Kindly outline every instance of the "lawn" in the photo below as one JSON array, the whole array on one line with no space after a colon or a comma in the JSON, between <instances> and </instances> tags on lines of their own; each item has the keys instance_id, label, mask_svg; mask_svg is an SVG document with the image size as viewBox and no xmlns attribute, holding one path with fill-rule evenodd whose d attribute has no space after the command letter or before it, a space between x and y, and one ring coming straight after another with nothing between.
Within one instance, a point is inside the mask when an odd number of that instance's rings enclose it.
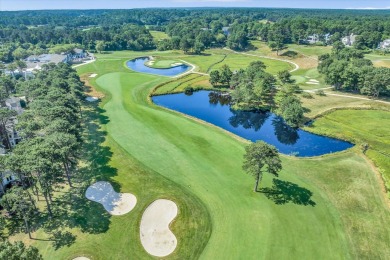
<instances>
[{"instance_id":1,"label":"lawn","mask_svg":"<svg viewBox=\"0 0 390 260\"><path fill-rule=\"evenodd\" d=\"M262 187L269 187L273 192L266 194L253 192L254 179L244 173L241 167L245 147L247 143L218 128L158 107L148 101L148 95L156 85L169 79L151 75L135 73L125 68L123 54L115 53L91 64L78 68L78 74L97 73L99 77L90 79L90 84L106 94L106 98L98 107L86 106L85 118L88 129L86 150L87 176L91 183L95 180L107 180L113 182L117 191L134 193L139 202L132 213L119 217L108 217L103 208L82 198L86 185L80 187L80 202L83 214L77 217L65 216L77 224L70 229L77 237L74 244L55 250L51 242L38 240L28 241L39 247L46 259L70 259L83 253L94 259L152 259L142 248L139 237L139 223L144 209L157 198L168 198L178 203L179 215L171 227L178 240L178 248L168 259L322 259L330 256L334 259L380 258L390 254L389 244L390 240L386 226L390 220L390 214L382 193L380 183L374 170L357 148L340 153L316 158L299 159L294 157L282 156L283 166L279 181L273 182L271 176L265 176ZM45 239L45 234L40 230L35 235ZM82 228L89 223L91 229Z\"/></svg>"},{"instance_id":2,"label":"lawn","mask_svg":"<svg viewBox=\"0 0 390 260\"><path fill-rule=\"evenodd\" d=\"M162 40L171 38L164 32L158 31L150 31L150 32L153 37L155 41L159 41Z\"/></svg>"},{"instance_id":3,"label":"lawn","mask_svg":"<svg viewBox=\"0 0 390 260\"><path fill-rule=\"evenodd\" d=\"M157 95L171 93L176 93L183 92L187 87L191 87L195 89L212 89L212 87L210 83L209 82L209 78L210 77L197 74L188 74L184 76L177 79L172 80L160 86L153 91L153 94Z\"/></svg>"},{"instance_id":4,"label":"lawn","mask_svg":"<svg viewBox=\"0 0 390 260\"><path fill-rule=\"evenodd\" d=\"M154 68L164 69L174 67L172 66L176 66L179 64L183 64L183 62L176 60L167 59L159 57L153 57L153 60L150 61L145 64L148 66Z\"/></svg>"},{"instance_id":5,"label":"lawn","mask_svg":"<svg viewBox=\"0 0 390 260\"><path fill-rule=\"evenodd\" d=\"M333 136L351 141L360 146L364 144L368 144L369 148L366 153L369 158L373 161L380 171L385 182L388 190L390 190L390 111L372 110L339 110L326 115L325 115L316 121L310 129L316 132Z\"/></svg>"}]
</instances>

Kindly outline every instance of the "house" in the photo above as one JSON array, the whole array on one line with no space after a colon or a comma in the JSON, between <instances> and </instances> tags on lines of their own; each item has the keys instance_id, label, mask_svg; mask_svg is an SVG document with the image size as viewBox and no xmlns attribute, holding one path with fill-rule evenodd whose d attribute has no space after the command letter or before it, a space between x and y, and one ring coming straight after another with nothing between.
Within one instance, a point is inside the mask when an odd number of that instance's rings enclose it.
<instances>
[{"instance_id":1,"label":"house","mask_svg":"<svg viewBox=\"0 0 390 260\"><path fill-rule=\"evenodd\" d=\"M387 39L380 43L378 48L381 49L390 49L390 39Z\"/></svg>"},{"instance_id":2,"label":"house","mask_svg":"<svg viewBox=\"0 0 390 260\"><path fill-rule=\"evenodd\" d=\"M312 34L314 35L309 35L307 38L308 45L309 44L314 44L319 42L320 40L320 36L317 34Z\"/></svg>"},{"instance_id":3,"label":"house","mask_svg":"<svg viewBox=\"0 0 390 260\"><path fill-rule=\"evenodd\" d=\"M222 30L225 35L230 35L230 27L222 27Z\"/></svg>"},{"instance_id":4,"label":"house","mask_svg":"<svg viewBox=\"0 0 390 260\"><path fill-rule=\"evenodd\" d=\"M15 174L10 171L6 170L2 170L1 172L0 170L0 195L4 194L7 187L8 186L13 182L17 181L17 178Z\"/></svg>"},{"instance_id":5,"label":"house","mask_svg":"<svg viewBox=\"0 0 390 260\"><path fill-rule=\"evenodd\" d=\"M72 59L70 55L66 54L44 54L37 56L35 55L29 56L26 60L27 69L35 69L39 70L44 64L52 63L57 64L62 62L66 63L71 61Z\"/></svg>"},{"instance_id":6,"label":"house","mask_svg":"<svg viewBox=\"0 0 390 260\"><path fill-rule=\"evenodd\" d=\"M21 138L15 128L15 126L17 123L17 118L15 117L8 121L8 122L5 126L5 130L6 130L9 143L5 140L0 140L0 154L5 154L5 151L4 146L6 147L10 146L13 147L21 141ZM19 115L24 112L22 106L21 108L20 98L12 97L13 98L6 99L5 104L8 109L16 111L18 115Z\"/></svg>"},{"instance_id":7,"label":"house","mask_svg":"<svg viewBox=\"0 0 390 260\"><path fill-rule=\"evenodd\" d=\"M342 43L346 46L353 46L354 42L355 44L356 39L356 35L353 34L353 32L350 36L346 36L341 39Z\"/></svg>"},{"instance_id":8,"label":"house","mask_svg":"<svg viewBox=\"0 0 390 260\"><path fill-rule=\"evenodd\" d=\"M17 97L12 97L5 100L5 104L8 109L16 111L19 116L23 111L21 104L21 99Z\"/></svg>"},{"instance_id":9,"label":"house","mask_svg":"<svg viewBox=\"0 0 390 260\"><path fill-rule=\"evenodd\" d=\"M329 33L328 33L324 35L324 42L327 43L331 40L331 36L333 36Z\"/></svg>"},{"instance_id":10,"label":"house","mask_svg":"<svg viewBox=\"0 0 390 260\"><path fill-rule=\"evenodd\" d=\"M71 56L72 59L83 59L87 58L88 54L83 49L75 48L72 53Z\"/></svg>"}]
</instances>

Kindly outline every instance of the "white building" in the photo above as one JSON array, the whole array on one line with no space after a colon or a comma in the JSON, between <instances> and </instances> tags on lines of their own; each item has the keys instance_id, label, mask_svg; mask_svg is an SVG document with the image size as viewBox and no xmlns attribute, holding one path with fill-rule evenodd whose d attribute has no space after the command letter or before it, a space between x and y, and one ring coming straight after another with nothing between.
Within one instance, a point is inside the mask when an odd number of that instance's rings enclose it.
<instances>
[{"instance_id":1,"label":"white building","mask_svg":"<svg viewBox=\"0 0 390 260\"><path fill-rule=\"evenodd\" d=\"M356 39L356 35L353 34L353 32L350 36L346 36L341 39L342 43L347 46L353 46L354 42L355 44Z\"/></svg>"},{"instance_id":2,"label":"white building","mask_svg":"<svg viewBox=\"0 0 390 260\"><path fill-rule=\"evenodd\" d=\"M379 44L379 49L390 49L390 39L386 39L388 40L385 40Z\"/></svg>"},{"instance_id":3,"label":"white building","mask_svg":"<svg viewBox=\"0 0 390 260\"><path fill-rule=\"evenodd\" d=\"M13 182L17 180L17 178L14 173L10 172L12 171L4 170L6 171L2 170L4 171L0 171L0 195L4 194L6 187Z\"/></svg>"}]
</instances>

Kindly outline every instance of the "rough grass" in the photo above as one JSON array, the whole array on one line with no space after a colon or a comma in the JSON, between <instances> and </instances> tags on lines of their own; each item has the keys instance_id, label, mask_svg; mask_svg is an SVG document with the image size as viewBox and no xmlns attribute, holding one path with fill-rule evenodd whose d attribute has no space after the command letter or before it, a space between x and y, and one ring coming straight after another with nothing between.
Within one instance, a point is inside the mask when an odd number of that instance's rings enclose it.
<instances>
[{"instance_id":1,"label":"rough grass","mask_svg":"<svg viewBox=\"0 0 390 260\"><path fill-rule=\"evenodd\" d=\"M352 141L358 145L368 144L369 148L366 155L373 161L380 171L388 189L390 190L390 111L372 110L339 110L326 115L315 121L311 130L320 133L334 136Z\"/></svg>"},{"instance_id":2,"label":"rough grass","mask_svg":"<svg viewBox=\"0 0 390 260\"><path fill-rule=\"evenodd\" d=\"M106 98L100 106L90 108L91 114L86 117L89 127L86 151L91 158L88 179L102 179L114 182L117 191L134 193L139 201L133 212L120 217L108 217L101 206L89 202L85 199L80 200L81 209L85 209L78 218L71 214L65 214L64 218L69 218L76 224L71 230L77 237L74 244L54 250L51 241L29 240L39 248L46 259L71 259L76 256L85 254L94 259L151 259L142 248L139 238L139 224L144 208L157 198L168 198L178 203L179 215L172 228L179 241L177 250L168 259L321 259L325 258L340 259L380 258L389 255L389 231L385 228L390 220L390 215L374 171L357 149L312 159L304 159L282 156L283 166L279 181L273 183L271 177L266 175L260 187L269 187L270 193L255 193L251 190L255 180L243 172L241 168L245 144L218 128L207 125L151 104L147 98L151 90L165 78L131 72L122 66L125 59L112 60L108 65L108 59L77 68L80 74L97 73L99 78L90 79L92 85L105 92ZM41 229L35 234L40 238L46 238ZM95 231L81 229L88 223ZM124 54L115 53L110 57L120 57Z\"/></svg>"},{"instance_id":3,"label":"rough grass","mask_svg":"<svg viewBox=\"0 0 390 260\"><path fill-rule=\"evenodd\" d=\"M311 93L312 97L311 99L301 97L301 101L303 106L307 109L305 115L307 117L312 118L317 115L325 112L331 109L340 108L356 107L360 107L369 108L375 105L375 102L373 101L364 100L345 97L335 96L329 95L321 96L314 94L316 93Z\"/></svg>"}]
</instances>

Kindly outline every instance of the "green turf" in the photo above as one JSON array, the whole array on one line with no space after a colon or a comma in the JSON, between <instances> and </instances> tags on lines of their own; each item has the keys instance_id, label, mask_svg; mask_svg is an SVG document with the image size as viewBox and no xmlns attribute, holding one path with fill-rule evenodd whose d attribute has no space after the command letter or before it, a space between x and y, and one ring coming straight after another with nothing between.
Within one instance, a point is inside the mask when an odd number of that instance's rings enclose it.
<instances>
[{"instance_id":1,"label":"green turf","mask_svg":"<svg viewBox=\"0 0 390 260\"><path fill-rule=\"evenodd\" d=\"M165 69L170 68L179 64L183 64L183 62L178 60L162 59L158 57L154 57L154 60L150 60L152 61L146 63L147 66L154 68Z\"/></svg>"},{"instance_id":2,"label":"green turf","mask_svg":"<svg viewBox=\"0 0 390 260\"><path fill-rule=\"evenodd\" d=\"M124 54L115 53L91 64L78 68L79 74L98 73L99 77L91 79L90 83L106 93L106 98L99 108L91 108L85 119L89 126L87 154L93 163L89 170L92 179L104 179L115 182L116 190L134 193L139 201L134 211L122 217L108 217L99 205L82 200L87 209L77 223L83 222L95 224L96 232L81 231L77 224L72 231L78 237L72 246L54 250L49 241L33 241L41 250L46 259L70 259L84 253L94 259L139 259L150 258L142 248L139 238L139 222L144 208L156 198L168 198L178 202L179 215L172 228L178 239L178 247L170 259L196 259L200 253L200 259L322 259L326 258L341 259L380 258L390 254L388 245L390 241L389 234L385 227L390 220L389 211L380 191L380 185L372 168L356 148L345 152L312 159L301 159L283 156L283 168L278 185L273 188L274 193L264 194L251 191L255 180L243 172L241 167L246 143L219 129L158 107L149 102L147 98L151 90L158 84L169 79L145 74L134 73L124 67L125 58L121 58ZM272 187L272 178L266 175L261 187ZM97 146L104 141L103 154ZM100 113L100 120L96 119L95 113ZM292 187L286 192L286 185ZM44 236L41 230L38 235Z\"/></svg>"},{"instance_id":3,"label":"green turf","mask_svg":"<svg viewBox=\"0 0 390 260\"><path fill-rule=\"evenodd\" d=\"M157 31L150 31L150 32L153 37L155 41L159 41L164 39L168 39L170 38L165 32Z\"/></svg>"}]
</instances>

